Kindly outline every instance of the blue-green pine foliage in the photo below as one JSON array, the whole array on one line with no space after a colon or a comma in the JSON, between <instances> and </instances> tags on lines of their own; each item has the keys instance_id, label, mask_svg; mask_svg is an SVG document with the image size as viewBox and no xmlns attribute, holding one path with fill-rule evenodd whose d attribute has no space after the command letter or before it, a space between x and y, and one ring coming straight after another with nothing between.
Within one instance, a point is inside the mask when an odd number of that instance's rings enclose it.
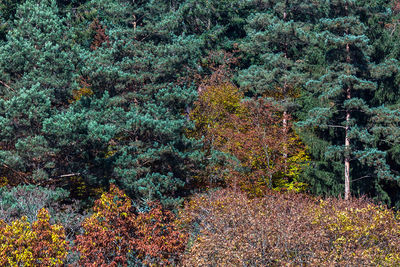
<instances>
[{"instance_id":1,"label":"blue-green pine foliage","mask_svg":"<svg viewBox=\"0 0 400 267\"><path fill-rule=\"evenodd\" d=\"M66 104L71 93L71 89L77 86L76 70L79 63L77 59L75 49L69 39L69 32L65 19L59 16L56 2L51 0L28 1L18 7L11 29L7 34L7 40L0 48L0 138L0 163L4 172L16 174L17 177L38 180L49 178L53 173L57 150L52 147L42 130L43 121L51 117Z\"/></svg>"},{"instance_id":2,"label":"blue-green pine foliage","mask_svg":"<svg viewBox=\"0 0 400 267\"><path fill-rule=\"evenodd\" d=\"M397 174L393 172L387 160L387 153L379 144L373 127L376 125L376 110L384 108L375 106L372 100L377 89L377 82L374 78L374 71L377 67L371 60L370 56L372 49L369 38L366 36L367 28L360 20L359 9L354 1L331 1L328 17L320 19L315 37L319 42L319 46L323 48L325 53L325 72L317 79L309 80L306 85L306 96L315 99L305 119L297 124L301 127L308 129L307 134L303 136L312 153L313 161L306 175L314 192L337 195L344 193L344 157L350 157L351 190L356 195L366 194L378 200L391 204L390 196L384 189L384 183L388 180L397 180ZM345 143L345 128L348 124L349 128L350 148L346 150ZM346 123L346 115L349 111L351 119ZM350 90L350 96L346 93Z\"/></svg>"},{"instance_id":3,"label":"blue-green pine foliage","mask_svg":"<svg viewBox=\"0 0 400 267\"><path fill-rule=\"evenodd\" d=\"M310 57L319 52L313 44L314 42L313 29L316 20L323 15L324 6L320 3L315 3L312 1L253 1L252 5L253 9L257 11L247 18L246 30L247 36L242 42L240 49L245 52L245 60L247 61L248 67L240 71L237 80L243 90L249 91L249 95L274 97L278 100L282 100L283 104L290 103L290 99L298 93L311 73L310 66Z\"/></svg>"}]
</instances>

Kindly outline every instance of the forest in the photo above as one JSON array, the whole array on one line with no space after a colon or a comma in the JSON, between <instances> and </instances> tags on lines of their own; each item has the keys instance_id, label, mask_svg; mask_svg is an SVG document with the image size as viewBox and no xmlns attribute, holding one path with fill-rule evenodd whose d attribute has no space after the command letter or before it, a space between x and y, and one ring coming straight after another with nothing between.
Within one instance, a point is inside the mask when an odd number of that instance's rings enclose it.
<instances>
[{"instance_id":1,"label":"forest","mask_svg":"<svg viewBox=\"0 0 400 267\"><path fill-rule=\"evenodd\" d=\"M400 0L0 0L0 266L400 266Z\"/></svg>"}]
</instances>

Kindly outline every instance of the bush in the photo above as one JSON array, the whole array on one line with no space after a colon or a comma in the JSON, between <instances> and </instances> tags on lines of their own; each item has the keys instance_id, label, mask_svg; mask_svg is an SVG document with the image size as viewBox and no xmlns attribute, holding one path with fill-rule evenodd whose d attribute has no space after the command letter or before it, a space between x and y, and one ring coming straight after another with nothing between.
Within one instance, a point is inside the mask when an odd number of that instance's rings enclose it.
<instances>
[{"instance_id":1,"label":"bush","mask_svg":"<svg viewBox=\"0 0 400 267\"><path fill-rule=\"evenodd\" d=\"M2 220L0 220L0 266L57 266L62 265L68 254L68 243L66 240L64 229L61 225L51 225L49 212L45 209L41 209L37 215L37 220L31 224L25 215L20 219L14 220L11 224L7 224Z\"/></svg>"},{"instance_id":2,"label":"bush","mask_svg":"<svg viewBox=\"0 0 400 267\"><path fill-rule=\"evenodd\" d=\"M204 265L223 266L268 266L272 265L287 266L311 265L318 266L368 266L372 265L389 266L398 266L400 262L400 224L393 211L373 204L364 199L354 199L347 201L333 199L321 200L297 193L281 193L271 192L263 198L250 199L243 193L227 190L221 190L204 195L197 195L189 202L181 213L181 217L187 224L187 228L192 234L189 250L183 260L183 266L200 266Z\"/></svg>"},{"instance_id":3,"label":"bush","mask_svg":"<svg viewBox=\"0 0 400 267\"><path fill-rule=\"evenodd\" d=\"M177 261L180 253L184 250L186 243L186 235L179 232L175 223L175 216L170 212L162 209L159 203L149 203L149 211L142 213L138 213L132 206L131 200L120 190L115 185L111 185L110 191L102 195L100 199L96 201L93 209L94 214L83 222L84 234L77 236L75 249L79 252L81 256L79 264L84 266L88 265L103 266L109 266L125 265L129 262L141 262L144 264L153 264L160 265L169 264Z\"/></svg>"},{"instance_id":4,"label":"bush","mask_svg":"<svg viewBox=\"0 0 400 267\"><path fill-rule=\"evenodd\" d=\"M12 188L6 187L0 187L0 220L4 220L6 222L10 222L24 216L26 216L28 222L32 223L36 218L38 211L43 208L48 208L55 205L56 202L68 197L68 192L62 189L56 189L54 190L49 188L32 185L20 185Z\"/></svg>"},{"instance_id":5,"label":"bush","mask_svg":"<svg viewBox=\"0 0 400 267\"><path fill-rule=\"evenodd\" d=\"M136 234L135 245L136 252L138 252L139 258L143 259L143 263L151 265L169 265L177 262L186 247L187 238L187 234L179 230L178 225L180 224L175 219L175 215L170 211L162 209L162 206L157 202L153 202L149 203L150 212L139 213L135 219Z\"/></svg>"}]
</instances>

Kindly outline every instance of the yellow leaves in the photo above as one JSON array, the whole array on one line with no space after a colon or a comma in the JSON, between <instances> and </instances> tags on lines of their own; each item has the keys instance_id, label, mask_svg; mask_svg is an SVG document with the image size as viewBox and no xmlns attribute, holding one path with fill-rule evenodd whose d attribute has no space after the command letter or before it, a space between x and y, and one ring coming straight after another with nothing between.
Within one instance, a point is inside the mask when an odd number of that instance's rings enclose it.
<instances>
[{"instance_id":1,"label":"yellow leaves","mask_svg":"<svg viewBox=\"0 0 400 267\"><path fill-rule=\"evenodd\" d=\"M71 103L78 101L84 96L90 96L94 94L94 93L91 89L86 87L82 87L77 90L73 90L72 95L73 99L68 101Z\"/></svg>"},{"instance_id":2,"label":"yellow leaves","mask_svg":"<svg viewBox=\"0 0 400 267\"><path fill-rule=\"evenodd\" d=\"M104 188L102 187L97 187L87 186L86 182L84 180L81 176L73 176L69 178L70 180L69 182L72 186L72 194L81 197L87 197L89 196L98 198L96 197L100 196L103 192L104 194Z\"/></svg>"},{"instance_id":3,"label":"yellow leaves","mask_svg":"<svg viewBox=\"0 0 400 267\"><path fill-rule=\"evenodd\" d=\"M65 239L65 235L63 227L58 225L50 225L49 221L50 216L47 210L43 209L38 212L38 220L31 225L28 221L26 217L13 221L10 225L0 222L0 239L1 243L0 248L0 265L3 266L7 265L14 266L46 266L61 265L66 258L68 245Z\"/></svg>"},{"instance_id":4,"label":"yellow leaves","mask_svg":"<svg viewBox=\"0 0 400 267\"><path fill-rule=\"evenodd\" d=\"M0 187L6 186L7 185L9 181L8 181L7 177L3 176L0 176Z\"/></svg>"},{"instance_id":5,"label":"yellow leaves","mask_svg":"<svg viewBox=\"0 0 400 267\"><path fill-rule=\"evenodd\" d=\"M339 209L335 209L332 203L320 200L320 205L314 212L314 219L313 223L321 226L327 230L333 240L334 249L331 256L338 260L346 260L340 257L344 249L356 252L363 257L378 265L391 266L395 263L400 264L400 253L396 247L388 246L387 242L391 242L400 239L400 223L395 217L393 212L384 207L371 204L365 205L361 207L343 207Z\"/></svg>"},{"instance_id":6,"label":"yellow leaves","mask_svg":"<svg viewBox=\"0 0 400 267\"><path fill-rule=\"evenodd\" d=\"M241 103L242 98L243 100L243 95L236 86L230 83L223 83L218 85L208 86L200 93L199 98L194 109L190 114L190 117L196 124L197 131L189 134L198 137L204 135L211 130L221 127L220 123L226 119L231 114L239 115L240 114L244 114L246 110Z\"/></svg>"},{"instance_id":7,"label":"yellow leaves","mask_svg":"<svg viewBox=\"0 0 400 267\"><path fill-rule=\"evenodd\" d=\"M115 150L111 150L107 152L104 157L106 159L111 157L117 153L119 151Z\"/></svg>"}]
</instances>

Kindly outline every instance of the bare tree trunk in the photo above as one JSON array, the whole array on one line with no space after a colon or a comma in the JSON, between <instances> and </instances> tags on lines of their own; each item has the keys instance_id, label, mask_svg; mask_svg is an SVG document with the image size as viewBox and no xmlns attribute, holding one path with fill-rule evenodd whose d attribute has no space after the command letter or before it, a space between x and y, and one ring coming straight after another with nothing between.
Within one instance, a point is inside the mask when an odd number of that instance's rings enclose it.
<instances>
[{"instance_id":1,"label":"bare tree trunk","mask_svg":"<svg viewBox=\"0 0 400 267\"><path fill-rule=\"evenodd\" d=\"M283 120L282 122L283 126L283 130L282 128L284 139L283 150L284 166L285 172L287 171L287 167L288 149L288 125L288 120L287 122L288 115L286 109L285 109L283 113Z\"/></svg>"},{"instance_id":2,"label":"bare tree trunk","mask_svg":"<svg viewBox=\"0 0 400 267\"><path fill-rule=\"evenodd\" d=\"M288 130L287 126L288 124L287 120L288 116L286 108L286 106L284 106L283 118L282 123L284 140L283 149L284 169L286 174L287 168L288 148L288 139L287 141ZM288 91L287 77L285 77L285 80L283 88L283 92L282 97L283 95L284 104L286 104L286 98ZM287 40L285 37L284 50L284 56L287 60L288 52L288 45ZM285 10L283 16L284 21L286 22L287 15L286 10ZM285 3L285 8L289 5L287 0Z\"/></svg>"},{"instance_id":3,"label":"bare tree trunk","mask_svg":"<svg viewBox=\"0 0 400 267\"><path fill-rule=\"evenodd\" d=\"M345 136L345 154L346 152L345 161L345 200L348 200L350 197L350 147L349 129L350 119L350 110L346 110L346 117ZM351 95L350 87L348 87L347 92L347 99L350 99Z\"/></svg>"},{"instance_id":4,"label":"bare tree trunk","mask_svg":"<svg viewBox=\"0 0 400 267\"><path fill-rule=\"evenodd\" d=\"M351 112L349 108L347 108L346 111L346 116L345 137L345 189L345 200L348 200L350 197L350 148L351 150L350 145L349 130L350 124ZM346 55L347 53L346 61L349 65L351 60L350 57L350 48L348 42L346 45ZM351 86L348 86L346 94L346 99L351 99ZM350 75L350 69L348 68L347 70L347 74ZM347 4L345 8L347 12L348 7ZM346 34L348 34L348 29L346 29Z\"/></svg>"}]
</instances>

